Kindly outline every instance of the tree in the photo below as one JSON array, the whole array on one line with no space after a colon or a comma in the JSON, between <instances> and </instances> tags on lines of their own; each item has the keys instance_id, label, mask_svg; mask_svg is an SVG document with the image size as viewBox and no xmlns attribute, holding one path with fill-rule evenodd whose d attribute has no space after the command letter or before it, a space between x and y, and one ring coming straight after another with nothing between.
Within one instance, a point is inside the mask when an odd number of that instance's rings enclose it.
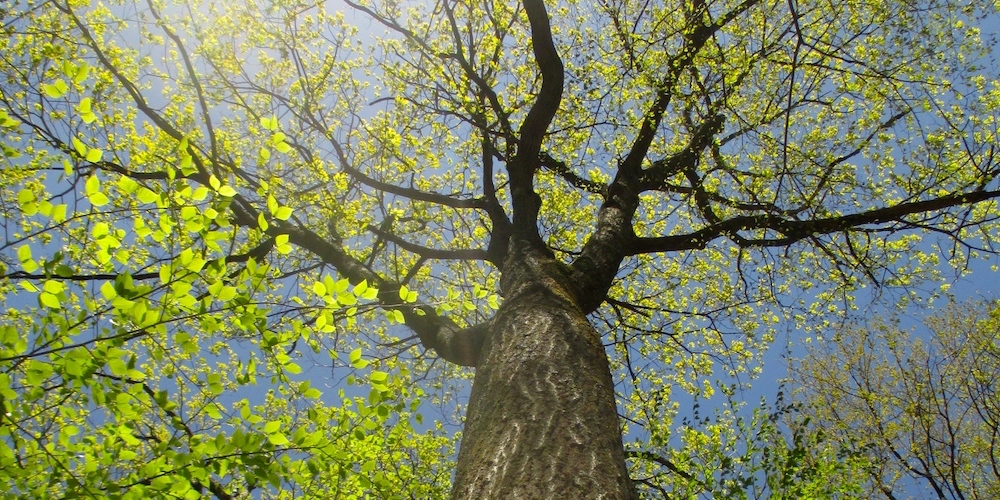
<instances>
[{"instance_id":1,"label":"tree","mask_svg":"<svg viewBox=\"0 0 1000 500\"><path fill-rule=\"evenodd\" d=\"M715 406L707 416L699 403L694 404L690 415L683 418L680 427L681 440L664 455L646 452L635 452L639 457L661 466L664 470L633 474L641 491L651 498L722 498L741 499L864 498L866 482L873 458L850 442L844 443L812 424L808 411L803 411L803 402L786 400L782 391L778 392L773 403L768 403L765 397L751 412L745 412L746 402L735 397L739 393L734 390L727 393L723 404Z\"/></svg>"},{"instance_id":2,"label":"tree","mask_svg":"<svg viewBox=\"0 0 1000 500\"><path fill-rule=\"evenodd\" d=\"M636 497L630 473L659 472L643 488L665 488L688 467L667 450L681 392L709 397L714 373L751 377L782 319L813 326L853 308L853 291L869 282L888 290L939 277L938 256L919 247L923 234L939 235L951 243L950 266L995 250L999 167L994 159L1000 84L991 74L993 8L940 1L801 4L750 0L667 5L647 2L395 2L263 0L240 2L117 1L92 7L77 0L17 1L4 9L2 124L5 131L3 289L8 306L2 342L3 473L16 493L148 495L156 491L227 498L257 487L269 494L349 491L382 496L420 483L431 496L447 485L448 439L435 429L422 430L417 412L429 386L414 386L435 359L476 369L452 489L454 498ZM330 353L329 364L351 372L347 389L329 408L299 374L314 353ZM256 385L272 388L274 397L256 404L240 396ZM624 448L622 434L643 436Z\"/></svg>"},{"instance_id":3,"label":"tree","mask_svg":"<svg viewBox=\"0 0 1000 500\"><path fill-rule=\"evenodd\" d=\"M1000 431L1000 395L997 391L1000 356L996 335L1000 332L1000 308L997 303L972 302L964 304L951 304L924 321L926 332L913 333L901 330L897 323L874 319L869 325L846 328L809 352L796 370L802 383L799 397L804 401L814 426L836 441L870 457L866 498L902 498L917 487L936 498L994 499L1000 492L1000 450L996 447Z\"/></svg>"}]
</instances>

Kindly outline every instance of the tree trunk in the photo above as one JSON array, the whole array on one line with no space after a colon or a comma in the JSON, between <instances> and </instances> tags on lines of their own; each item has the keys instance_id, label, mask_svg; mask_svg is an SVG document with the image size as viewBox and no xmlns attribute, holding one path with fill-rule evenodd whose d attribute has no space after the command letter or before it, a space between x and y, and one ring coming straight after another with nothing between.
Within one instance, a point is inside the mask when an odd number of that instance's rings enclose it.
<instances>
[{"instance_id":1,"label":"tree trunk","mask_svg":"<svg viewBox=\"0 0 1000 500\"><path fill-rule=\"evenodd\" d=\"M521 282L513 294L505 290L505 301L494 318L477 368L460 449L455 483L451 497L455 499L538 499L561 498L588 499L631 499L637 496L626 469L621 434L608 361L600 337L570 296L552 275L544 276L539 267L529 266L533 278ZM551 260L541 267L560 265Z\"/></svg>"}]
</instances>

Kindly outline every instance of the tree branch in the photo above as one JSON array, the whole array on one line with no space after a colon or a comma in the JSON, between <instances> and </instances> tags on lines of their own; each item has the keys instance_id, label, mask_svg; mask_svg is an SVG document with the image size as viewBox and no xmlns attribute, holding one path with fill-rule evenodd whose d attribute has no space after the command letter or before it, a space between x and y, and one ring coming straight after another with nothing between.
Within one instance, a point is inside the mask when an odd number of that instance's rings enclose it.
<instances>
[{"instance_id":1,"label":"tree branch","mask_svg":"<svg viewBox=\"0 0 1000 500\"><path fill-rule=\"evenodd\" d=\"M632 248L635 237L632 220L639 205L639 195L642 191L643 164L660 125L664 113L669 106L678 80L694 61L699 52L720 28L760 0L747 0L717 22L711 22L706 15L699 19L692 18L692 29L684 35L684 45L679 53L669 59L667 73L659 84L655 98L644 116L640 129L626 157L620 164L615 178L607 189L604 203L599 211L596 228L572 266L576 281L575 291L580 307L588 314L601 304L617 273L622 260L629 255L634 255ZM704 149L717 129L721 127L721 115L717 115L703 124L691 139L691 143ZM693 160L685 156L684 161Z\"/></svg>"},{"instance_id":2,"label":"tree branch","mask_svg":"<svg viewBox=\"0 0 1000 500\"><path fill-rule=\"evenodd\" d=\"M652 166L644 171L641 176L640 187L642 191L662 189L668 179L678 173L693 169L697 163L700 153L711 144L715 135L721 131L726 118L720 114L716 114L699 125L690 138L687 145L680 151L668 157L654 162ZM691 185L697 192L699 186Z\"/></svg>"},{"instance_id":3,"label":"tree branch","mask_svg":"<svg viewBox=\"0 0 1000 500\"><path fill-rule=\"evenodd\" d=\"M488 260L488 255L486 250L478 249L439 249L431 248L409 242L397 235L388 231L385 231L378 227L368 224L367 230L386 240L391 242L401 248L424 258L443 260Z\"/></svg>"},{"instance_id":4,"label":"tree branch","mask_svg":"<svg viewBox=\"0 0 1000 500\"><path fill-rule=\"evenodd\" d=\"M542 243L537 226L537 216L542 202L533 189L533 177L540 164L539 155L542 142L561 101L564 81L564 67L553 42L550 24L543 0L524 0L523 4L530 24L532 45L536 64L541 72L542 82L540 90L518 132L518 150L512 161L508 163L513 209L513 232L531 245L541 247Z\"/></svg>"},{"instance_id":5,"label":"tree branch","mask_svg":"<svg viewBox=\"0 0 1000 500\"><path fill-rule=\"evenodd\" d=\"M363 173L349 164L339 144L331 139L338 154L341 168L347 173L360 182L374 189L401 196L413 200L427 202L458 209L486 209L486 201L482 198L472 198L462 199L438 193L421 191L416 189L403 187L377 180Z\"/></svg>"},{"instance_id":6,"label":"tree branch","mask_svg":"<svg viewBox=\"0 0 1000 500\"><path fill-rule=\"evenodd\" d=\"M421 304L407 304L400 299L398 293L400 285L381 276L350 255L340 246L326 241L311 230L298 226L283 224L279 227L271 227L268 232L273 235L288 234L290 243L303 248L317 256L324 262L336 268L339 273L355 284L365 280L379 288L379 300L382 307L399 310L404 316L405 324L415 332L425 348L434 349L441 358L453 363L465 366L474 366L478 364L480 351L487 332L486 324L481 324L463 328L448 318L437 314L432 307Z\"/></svg>"},{"instance_id":7,"label":"tree branch","mask_svg":"<svg viewBox=\"0 0 1000 500\"><path fill-rule=\"evenodd\" d=\"M705 248L710 241L722 236L728 236L741 247L765 247L786 246L814 235L835 233L862 226L896 221L905 223L904 218L909 215L936 211L958 206L976 203L1000 197L1000 190L992 191L977 191L969 193L956 193L928 200L910 202L848 215L810 220L792 220L769 214L738 216L708 226L688 234L636 239L629 255L636 255L646 253L679 251ZM738 231L771 230L783 235L775 238L744 238L739 236Z\"/></svg>"},{"instance_id":8,"label":"tree branch","mask_svg":"<svg viewBox=\"0 0 1000 500\"><path fill-rule=\"evenodd\" d=\"M577 174L564 162L553 157L547 152L540 152L540 166L556 174L571 185L579 189L605 197L607 196L608 186L604 184L586 179Z\"/></svg>"}]
</instances>

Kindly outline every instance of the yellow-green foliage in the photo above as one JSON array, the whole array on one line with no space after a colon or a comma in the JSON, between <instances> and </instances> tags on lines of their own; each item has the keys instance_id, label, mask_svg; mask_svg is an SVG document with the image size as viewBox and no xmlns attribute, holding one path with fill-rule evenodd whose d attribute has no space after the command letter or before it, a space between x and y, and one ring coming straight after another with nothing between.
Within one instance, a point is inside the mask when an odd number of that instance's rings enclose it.
<instances>
[{"instance_id":1,"label":"yellow-green foliage","mask_svg":"<svg viewBox=\"0 0 1000 500\"><path fill-rule=\"evenodd\" d=\"M525 12L517 2L254 0L15 0L0 8L0 307L0 489L15 497L252 497L437 498L447 493L468 371L434 360L401 324L420 316L439 314L457 328L486 321L502 304L499 269L482 258L495 222L482 208L488 199L512 213L506 163L517 154L518 130L541 86ZM828 2L742 1L678 2L562 0L547 2L555 43L566 68L562 101L541 151L567 168L544 167L533 178L543 204L537 221L544 240L562 262L571 263L591 236L609 184L648 120L652 103L669 95L642 166L647 171L686 148L700 125L721 115L725 125L691 161L642 193L632 225L638 237L684 236L741 216L770 216L787 221L825 220L889 206L996 189L1000 88L983 29L997 21L996 7L969 2L834 1ZM754 494L766 483L774 495L823 497L824 479L854 475L854 461L839 469L823 461L841 451L822 437L808 436L810 459L788 458L806 445L787 446L765 409L750 422L733 386L763 373L762 358L785 328L814 337L857 309L856 294L873 283L912 302L926 299L916 285L941 278L942 265L964 270L968 260L996 249L998 203L987 201L961 209L936 210L808 235L784 244L781 228L736 228L691 249L628 256L602 304L590 317L607 345L634 476L643 478L646 491L692 496ZM709 420L680 422L693 401L723 408ZM930 252L925 235L941 231L968 245ZM689 51L698 24L719 25L699 51ZM781 441L785 454L759 460L768 443ZM667 457L680 473L649 457Z\"/></svg>"}]
</instances>

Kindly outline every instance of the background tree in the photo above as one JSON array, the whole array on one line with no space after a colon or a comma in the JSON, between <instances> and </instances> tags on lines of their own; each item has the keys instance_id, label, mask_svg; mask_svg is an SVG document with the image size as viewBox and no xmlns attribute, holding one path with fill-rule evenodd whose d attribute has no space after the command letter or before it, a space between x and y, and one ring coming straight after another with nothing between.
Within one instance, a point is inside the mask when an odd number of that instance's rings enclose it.
<instances>
[{"instance_id":1,"label":"background tree","mask_svg":"<svg viewBox=\"0 0 1000 500\"><path fill-rule=\"evenodd\" d=\"M749 412L744 410L749 406L735 386L727 390L722 404L709 400L696 402L678 424L679 438L671 442L669 450L657 454L644 450L631 452L634 457L659 465L634 476L641 495L650 498L724 498L741 499L864 498L869 469L875 459L854 443L837 439L813 423L809 412L802 409L803 402L787 400L780 390L771 403L765 397Z\"/></svg>"},{"instance_id":2,"label":"background tree","mask_svg":"<svg viewBox=\"0 0 1000 500\"><path fill-rule=\"evenodd\" d=\"M682 394L709 398L729 375L742 380L760 372L760 358L783 319L806 328L852 310L854 291L869 282L889 291L939 277L941 255L918 245L927 232L946 238L946 263L962 270L970 257L992 252L997 236L996 116L1000 83L991 72L994 8L937 1L800 4L751 0L668 5L645 2L316 2L269 0L238 2L88 2L19 1L3 9L1 124L5 130L3 280L2 395L5 412L0 462L12 491L26 495L101 494L142 497L168 489L176 496L315 493L440 495L449 482L450 441L414 414L422 400L454 406L446 378L460 366L476 367L452 493L456 497L636 496L632 475L652 490L667 488L693 466L670 452ZM323 400L300 371L323 365L348 386ZM432 365L438 382L414 386Z\"/></svg>"},{"instance_id":3,"label":"background tree","mask_svg":"<svg viewBox=\"0 0 1000 500\"><path fill-rule=\"evenodd\" d=\"M798 380L802 382L799 396L806 404L805 413L812 416L812 424L842 445L871 457L865 498L904 498L916 488L935 498L988 499L1000 495L1000 395L997 391L997 380L1000 373L1000 346L996 343L1000 329L1000 306L996 303L974 302L950 305L925 321L926 332L906 332L895 323L874 319L867 325L856 325L837 332L832 338L812 349L797 368Z\"/></svg>"}]
</instances>

